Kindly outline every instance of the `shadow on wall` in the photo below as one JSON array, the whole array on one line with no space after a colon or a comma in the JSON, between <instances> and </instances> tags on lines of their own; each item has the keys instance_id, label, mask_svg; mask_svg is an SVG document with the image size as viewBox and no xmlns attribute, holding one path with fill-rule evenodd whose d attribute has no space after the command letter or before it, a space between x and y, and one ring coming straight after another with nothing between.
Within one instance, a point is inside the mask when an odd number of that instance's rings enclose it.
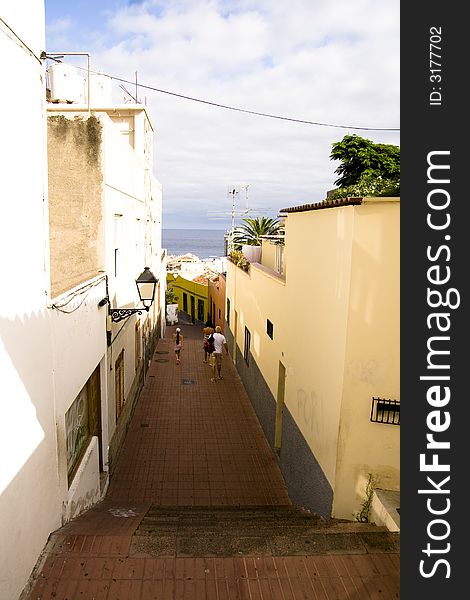
<instances>
[{"instance_id":1,"label":"shadow on wall","mask_svg":"<svg viewBox=\"0 0 470 600\"><path fill-rule=\"evenodd\" d=\"M287 407L284 405L282 420L282 440L280 452L275 452L274 445L276 409L276 401L250 352L248 368L238 346L237 345L236 367L248 396L255 411L268 442L279 462L280 468L287 487L289 496L294 505L305 508L315 514L327 519L331 518L333 499L333 491L321 468ZM229 347L233 347L233 335L229 327L225 324L227 342Z\"/></svg>"},{"instance_id":2,"label":"shadow on wall","mask_svg":"<svg viewBox=\"0 0 470 600\"><path fill-rule=\"evenodd\" d=\"M0 360L2 375L2 386L8 393L8 403L3 402L0 408L0 475L0 539L5 540L17 539L17 531L27 523L34 524L34 528L24 539L26 543L7 544L0 551L0 597L5 598L17 597L23 588L51 532L61 525L61 506L57 491L59 482L58 473L52 375L53 369L51 348L50 321L47 315L34 313L30 316L18 317L13 320L0 319Z\"/></svg>"}]
</instances>

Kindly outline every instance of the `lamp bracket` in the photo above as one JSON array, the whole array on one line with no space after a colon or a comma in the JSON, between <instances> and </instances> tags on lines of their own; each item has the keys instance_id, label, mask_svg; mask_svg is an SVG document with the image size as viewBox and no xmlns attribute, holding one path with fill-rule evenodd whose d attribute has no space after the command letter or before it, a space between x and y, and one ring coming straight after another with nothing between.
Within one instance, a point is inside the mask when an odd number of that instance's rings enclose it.
<instances>
[{"instance_id":1,"label":"lamp bracket","mask_svg":"<svg viewBox=\"0 0 470 600\"><path fill-rule=\"evenodd\" d=\"M133 314L142 314L143 310L149 311L149 308L145 307L141 308L135 308L131 309L121 308L114 309L109 307L109 313L111 317L112 322L119 322L129 317Z\"/></svg>"}]
</instances>

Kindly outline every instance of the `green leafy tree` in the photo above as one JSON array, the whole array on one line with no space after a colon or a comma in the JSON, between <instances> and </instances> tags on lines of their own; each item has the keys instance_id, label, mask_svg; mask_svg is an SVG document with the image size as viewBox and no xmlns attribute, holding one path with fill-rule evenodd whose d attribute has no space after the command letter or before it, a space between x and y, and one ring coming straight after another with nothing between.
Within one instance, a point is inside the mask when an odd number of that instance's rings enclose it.
<instances>
[{"instance_id":1,"label":"green leafy tree","mask_svg":"<svg viewBox=\"0 0 470 600\"><path fill-rule=\"evenodd\" d=\"M389 195L399 195L400 187L400 148L394 145L382 144L377 144L369 140L356 135L346 135L342 140L333 144L330 160L339 160L340 164L334 172L339 176L335 182L339 189L335 191L333 197L360 195L384 196Z\"/></svg>"},{"instance_id":2,"label":"green leafy tree","mask_svg":"<svg viewBox=\"0 0 470 600\"><path fill-rule=\"evenodd\" d=\"M281 224L279 220L267 217L245 218L241 226L236 229L234 239L234 244L236 248L240 249L242 245L261 245L261 237L267 235L274 235L278 234L281 228Z\"/></svg>"},{"instance_id":3,"label":"green leafy tree","mask_svg":"<svg viewBox=\"0 0 470 600\"><path fill-rule=\"evenodd\" d=\"M178 299L178 297L172 287L168 287L165 291L165 298L166 304L173 304L177 303Z\"/></svg>"}]
</instances>

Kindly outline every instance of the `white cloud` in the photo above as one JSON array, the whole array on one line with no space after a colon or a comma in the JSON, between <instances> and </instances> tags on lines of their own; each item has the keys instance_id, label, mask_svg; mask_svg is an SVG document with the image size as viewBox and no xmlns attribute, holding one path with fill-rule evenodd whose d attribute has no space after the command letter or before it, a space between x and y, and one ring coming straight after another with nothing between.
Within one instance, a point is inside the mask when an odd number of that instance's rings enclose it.
<instances>
[{"instance_id":1,"label":"white cloud","mask_svg":"<svg viewBox=\"0 0 470 600\"><path fill-rule=\"evenodd\" d=\"M89 46L94 67L133 82L136 70L140 83L177 93L249 110L331 124L378 128L399 127L399 4L397 0L334 0L246 0L232 1L167 0L135 3L112 10L107 6L107 22L96 22L90 30ZM333 186L336 164L328 160L332 144L348 133L356 133L377 142L399 144L399 133L351 130L302 124L239 113L140 88L139 96L146 100L156 128L155 172L164 189L164 227L203 225L207 222L207 211L228 207L227 186L242 183L249 184L249 201L252 205L272 207L273 214L281 207L322 200Z\"/></svg>"},{"instance_id":2,"label":"white cloud","mask_svg":"<svg viewBox=\"0 0 470 600\"><path fill-rule=\"evenodd\" d=\"M61 18L51 22L47 26L47 31L48 35L54 35L66 32L70 30L72 23L70 18Z\"/></svg>"}]
</instances>

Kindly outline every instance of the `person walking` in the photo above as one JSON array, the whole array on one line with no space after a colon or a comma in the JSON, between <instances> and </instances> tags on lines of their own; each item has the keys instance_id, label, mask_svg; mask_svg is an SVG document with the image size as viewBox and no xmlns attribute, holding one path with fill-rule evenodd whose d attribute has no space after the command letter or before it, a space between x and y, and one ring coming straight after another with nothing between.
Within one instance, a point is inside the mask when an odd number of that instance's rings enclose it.
<instances>
[{"instance_id":1,"label":"person walking","mask_svg":"<svg viewBox=\"0 0 470 600\"><path fill-rule=\"evenodd\" d=\"M212 360L213 376L211 379L212 383L216 381L216 370L217 372L217 378L222 379L221 371L223 351L225 348L226 355L229 355L226 339L224 335L222 334L220 326L216 326L215 331L213 335L214 341L214 350Z\"/></svg>"},{"instance_id":2,"label":"person walking","mask_svg":"<svg viewBox=\"0 0 470 600\"><path fill-rule=\"evenodd\" d=\"M203 329L203 340L204 358L203 363L207 363L211 353L210 347L209 340L210 335L214 333L214 329L210 318L206 322L205 326Z\"/></svg>"},{"instance_id":3,"label":"person walking","mask_svg":"<svg viewBox=\"0 0 470 600\"><path fill-rule=\"evenodd\" d=\"M181 333L181 329L178 327L173 335L174 343L175 341L174 349L176 361L176 365L180 364L180 355L183 344L183 340L184 338L182 334Z\"/></svg>"}]
</instances>

